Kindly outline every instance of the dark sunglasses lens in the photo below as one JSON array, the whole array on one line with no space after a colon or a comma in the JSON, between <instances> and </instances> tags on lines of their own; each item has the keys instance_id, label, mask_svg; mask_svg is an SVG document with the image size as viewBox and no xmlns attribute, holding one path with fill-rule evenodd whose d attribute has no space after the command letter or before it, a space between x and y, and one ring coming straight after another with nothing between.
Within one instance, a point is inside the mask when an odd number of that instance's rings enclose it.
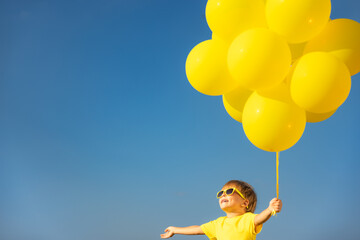
<instances>
[{"instance_id":1,"label":"dark sunglasses lens","mask_svg":"<svg viewBox=\"0 0 360 240\"><path fill-rule=\"evenodd\" d=\"M218 191L217 197L220 198L223 194L224 191L220 191L219 193Z\"/></svg>"},{"instance_id":2,"label":"dark sunglasses lens","mask_svg":"<svg viewBox=\"0 0 360 240\"><path fill-rule=\"evenodd\" d=\"M232 195L234 193L234 189L232 188L228 189L226 191L227 196L228 195Z\"/></svg>"}]
</instances>

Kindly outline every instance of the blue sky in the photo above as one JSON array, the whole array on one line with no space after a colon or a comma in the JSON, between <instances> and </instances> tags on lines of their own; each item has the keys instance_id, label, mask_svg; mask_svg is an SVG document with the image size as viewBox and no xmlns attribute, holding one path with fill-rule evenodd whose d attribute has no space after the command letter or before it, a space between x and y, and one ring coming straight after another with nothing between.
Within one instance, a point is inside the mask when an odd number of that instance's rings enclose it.
<instances>
[{"instance_id":1,"label":"blue sky","mask_svg":"<svg viewBox=\"0 0 360 240\"><path fill-rule=\"evenodd\" d=\"M168 225L183 226L201 224L223 215L219 208L215 194L227 180L234 179L245 180L255 187L259 199L257 212L261 211L276 194L275 177L275 154L259 150L248 141L240 125L226 114L220 97L211 97L200 94L189 85L185 73L185 60L190 50L197 44L212 37L205 19L206 1L136 0L85 1L81 0L46 1L42 0L26 1L1 1L0 16L0 240L67 240L160 239L159 235ZM360 79L359 74L352 77L352 88L348 99L332 117L324 122L307 125L304 135L296 145L280 154L280 197L284 202L283 211L267 223L258 239L298 240L307 239L359 239L360 231L357 225L360 212L359 199ZM359 0L332 0L332 18L349 18L360 22ZM175 239L208 239L204 236L175 236Z\"/></svg>"}]
</instances>

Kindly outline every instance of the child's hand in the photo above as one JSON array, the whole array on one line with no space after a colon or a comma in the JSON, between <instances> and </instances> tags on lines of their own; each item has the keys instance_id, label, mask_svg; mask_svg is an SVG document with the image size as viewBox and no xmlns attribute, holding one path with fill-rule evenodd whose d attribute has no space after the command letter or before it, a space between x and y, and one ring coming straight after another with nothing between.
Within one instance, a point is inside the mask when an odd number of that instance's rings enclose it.
<instances>
[{"instance_id":1,"label":"child's hand","mask_svg":"<svg viewBox=\"0 0 360 240\"><path fill-rule=\"evenodd\" d=\"M274 212L279 213L281 211L282 207L282 201L280 199L276 198L275 198L271 200L269 204L269 208L268 208L271 212L276 211Z\"/></svg>"},{"instance_id":2,"label":"child's hand","mask_svg":"<svg viewBox=\"0 0 360 240\"><path fill-rule=\"evenodd\" d=\"M172 237L175 233L174 231L174 227L168 227L164 232L166 233L164 234L159 235L162 237L160 238L168 238Z\"/></svg>"}]
</instances>

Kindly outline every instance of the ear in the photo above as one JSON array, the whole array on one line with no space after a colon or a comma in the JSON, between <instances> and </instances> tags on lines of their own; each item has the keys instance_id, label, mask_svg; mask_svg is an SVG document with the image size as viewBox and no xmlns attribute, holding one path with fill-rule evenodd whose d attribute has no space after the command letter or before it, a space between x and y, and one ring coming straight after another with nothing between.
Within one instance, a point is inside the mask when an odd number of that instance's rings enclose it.
<instances>
[{"instance_id":1,"label":"ear","mask_svg":"<svg viewBox=\"0 0 360 240\"><path fill-rule=\"evenodd\" d=\"M247 208L249 205L249 200L247 198L244 202L243 206L244 204L244 208L245 206Z\"/></svg>"}]
</instances>

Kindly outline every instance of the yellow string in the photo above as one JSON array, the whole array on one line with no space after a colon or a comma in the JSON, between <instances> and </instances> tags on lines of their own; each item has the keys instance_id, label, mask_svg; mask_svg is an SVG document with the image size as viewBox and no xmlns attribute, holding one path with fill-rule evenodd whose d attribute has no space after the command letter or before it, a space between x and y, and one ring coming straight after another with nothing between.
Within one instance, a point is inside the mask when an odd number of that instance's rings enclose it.
<instances>
[{"instance_id":1,"label":"yellow string","mask_svg":"<svg viewBox=\"0 0 360 240\"><path fill-rule=\"evenodd\" d=\"M277 198L279 198L279 152L276 152L276 171L277 183L276 187L277 185Z\"/></svg>"},{"instance_id":2,"label":"yellow string","mask_svg":"<svg viewBox=\"0 0 360 240\"><path fill-rule=\"evenodd\" d=\"M276 186L277 198L279 198L279 152L276 152ZM273 209L271 214L272 216L276 215L276 211L274 210Z\"/></svg>"}]
</instances>

